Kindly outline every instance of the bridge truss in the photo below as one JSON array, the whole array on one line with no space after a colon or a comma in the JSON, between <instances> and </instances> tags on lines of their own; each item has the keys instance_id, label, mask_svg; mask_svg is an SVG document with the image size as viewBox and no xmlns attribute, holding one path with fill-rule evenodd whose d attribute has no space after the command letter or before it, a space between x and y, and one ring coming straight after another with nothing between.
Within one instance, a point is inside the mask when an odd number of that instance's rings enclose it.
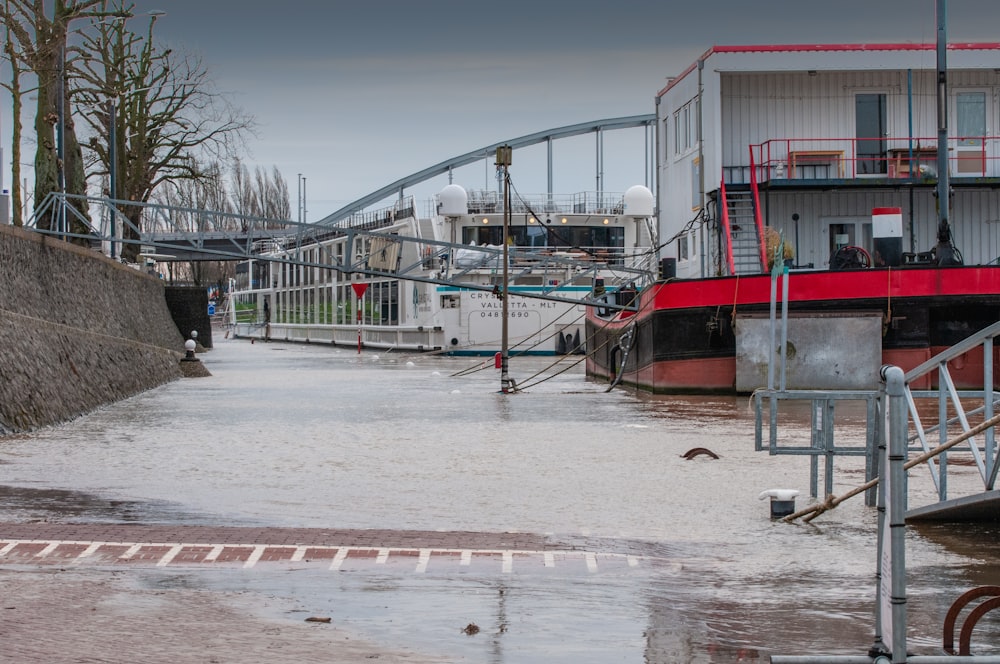
<instances>
[{"instance_id":1,"label":"bridge truss","mask_svg":"<svg viewBox=\"0 0 1000 664\"><path fill-rule=\"evenodd\" d=\"M141 256L157 262L236 261L253 260L315 268L368 277L394 278L486 292L496 292L496 285L469 282L465 278L477 267L500 264L503 250L484 246L475 248L483 257L478 266L458 268L446 258L458 250L469 250L467 245L390 233L380 219L391 219L398 207L387 208L384 214L377 212L353 224L350 220L331 226L177 206L56 193L51 193L37 209L32 220L55 211L53 217L61 220L58 229L32 229L41 234L98 247L114 244L139 246ZM577 278L597 277L600 265L561 256L533 255L531 267L510 270L511 283L526 271L572 271ZM538 293L515 293L519 296L573 304L596 304L609 309L635 309L565 290L568 283L561 281ZM656 278L651 270L622 265L614 270L622 283L632 282L641 288ZM96 224L77 209L82 201L92 210L102 210L115 218L123 233L112 235L103 224ZM323 242L335 238L346 238L347 246L364 246L369 249L363 253L352 251L339 258ZM142 209L143 228L138 228L117 206ZM388 252L393 255L420 257L407 263L381 260L378 255ZM303 248L318 248L319 261L303 259ZM425 269L429 261L438 261L443 269L429 276ZM84 233L70 231L70 219L87 228ZM517 263L517 247L509 249L510 263ZM652 267L654 260L643 261Z\"/></svg>"}]
</instances>

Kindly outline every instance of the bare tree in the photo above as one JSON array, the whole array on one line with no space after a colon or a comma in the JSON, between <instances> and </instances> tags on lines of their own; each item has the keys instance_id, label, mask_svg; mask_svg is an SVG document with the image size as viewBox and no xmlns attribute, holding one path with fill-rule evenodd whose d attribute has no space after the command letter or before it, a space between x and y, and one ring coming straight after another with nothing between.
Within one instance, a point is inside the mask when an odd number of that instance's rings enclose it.
<instances>
[{"instance_id":1,"label":"bare tree","mask_svg":"<svg viewBox=\"0 0 1000 664\"><path fill-rule=\"evenodd\" d=\"M247 166L237 159L230 168L225 170L219 162L212 162L197 166L205 176L198 180L182 180L156 194L157 202L174 207L171 213L174 228L192 230L210 230L247 231L250 226L250 218L263 218L287 222L290 209L287 184L276 167L270 173L258 166L251 179ZM217 284L221 291L229 279L235 275L234 261L203 261L189 263L176 272L199 285ZM229 173L228 183L223 175L224 171Z\"/></svg>"},{"instance_id":2,"label":"bare tree","mask_svg":"<svg viewBox=\"0 0 1000 664\"><path fill-rule=\"evenodd\" d=\"M234 211L241 216L241 230L245 232L249 225L245 217L260 216L259 198L251 180L248 169L242 160L237 159L233 164L231 177L232 189L231 198L233 203Z\"/></svg>"},{"instance_id":3,"label":"bare tree","mask_svg":"<svg viewBox=\"0 0 1000 664\"><path fill-rule=\"evenodd\" d=\"M289 193L287 183L275 165L269 177L258 167L257 173L262 202L261 207L261 216L267 219L282 220L290 219L291 214Z\"/></svg>"},{"instance_id":4,"label":"bare tree","mask_svg":"<svg viewBox=\"0 0 1000 664\"><path fill-rule=\"evenodd\" d=\"M241 160L237 160L233 166L231 179L233 208L236 213L241 215L279 221L290 220L290 204L287 183L276 166L269 172L258 165L255 169L252 179L248 168ZM249 224L245 220L240 224L243 231L247 230Z\"/></svg>"},{"instance_id":5,"label":"bare tree","mask_svg":"<svg viewBox=\"0 0 1000 664\"><path fill-rule=\"evenodd\" d=\"M12 223L16 226L23 226L22 210L21 171L21 136L22 128L21 117L24 92L21 81L24 71L21 52L16 41L12 37L10 27L8 23L5 28L6 39L3 50L10 64L11 70L11 78L9 83L0 83L6 89L11 93L13 108L12 137L12 184L11 188L12 210ZM5 9L9 10L9 0L5 0Z\"/></svg>"},{"instance_id":6,"label":"bare tree","mask_svg":"<svg viewBox=\"0 0 1000 664\"><path fill-rule=\"evenodd\" d=\"M174 185L183 180L205 178L208 174L199 168L198 156L209 159L230 159L241 146L244 134L253 130L254 118L227 102L223 96L212 89L207 70L198 58L158 46L153 39L155 16L150 19L143 37L129 32L126 20L99 24L83 45L88 57L81 62L79 96L90 103L80 109L81 116L97 135L110 135L112 102L115 110L117 199L148 203L155 190L166 183ZM134 261L140 249L140 236L143 226L142 207L126 205L121 208L129 223L122 230L122 259ZM87 144L105 173L110 173L111 151L107 142L96 139ZM131 13L131 5L101 0L103 11L114 15Z\"/></svg>"},{"instance_id":7,"label":"bare tree","mask_svg":"<svg viewBox=\"0 0 1000 664\"><path fill-rule=\"evenodd\" d=\"M35 158L35 199L37 207L51 192L63 191L73 194L83 194L87 190L81 149L77 140L70 103L70 95L65 85L72 55L67 53L67 35L71 23L82 18L102 18L111 15L95 9L102 0L56 0L50 3L43 0L6 0L0 11L0 16L11 36L17 43L20 60L37 77L37 107L35 119L37 142ZM58 229L60 218L57 210L53 209L35 221L39 228ZM72 232L84 234L87 226L73 220L69 228ZM81 215L87 216L86 204L78 201L77 206ZM57 141L62 138L62 150Z\"/></svg>"}]
</instances>

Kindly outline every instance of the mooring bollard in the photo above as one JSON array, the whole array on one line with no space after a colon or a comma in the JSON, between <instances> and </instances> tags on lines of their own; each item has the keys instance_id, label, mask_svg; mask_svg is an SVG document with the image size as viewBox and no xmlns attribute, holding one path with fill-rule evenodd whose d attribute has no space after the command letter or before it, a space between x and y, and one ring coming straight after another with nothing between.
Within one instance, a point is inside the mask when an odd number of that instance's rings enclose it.
<instances>
[{"instance_id":1,"label":"mooring bollard","mask_svg":"<svg viewBox=\"0 0 1000 664\"><path fill-rule=\"evenodd\" d=\"M759 500L770 497L770 515L771 519L779 519L792 514L795 512L795 497L799 494L799 490L789 489L770 489L763 491L759 496Z\"/></svg>"}]
</instances>

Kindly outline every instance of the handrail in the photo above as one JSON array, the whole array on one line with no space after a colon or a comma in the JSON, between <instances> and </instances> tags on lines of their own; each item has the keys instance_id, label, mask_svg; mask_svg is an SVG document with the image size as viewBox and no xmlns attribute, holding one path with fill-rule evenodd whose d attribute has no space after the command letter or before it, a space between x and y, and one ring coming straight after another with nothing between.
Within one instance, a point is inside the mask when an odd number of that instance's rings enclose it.
<instances>
[{"instance_id":1,"label":"handrail","mask_svg":"<svg viewBox=\"0 0 1000 664\"><path fill-rule=\"evenodd\" d=\"M729 219L728 206L725 184L725 178L723 174L720 186L721 208L721 218L726 240L726 253L727 267L730 275L735 275L735 263L733 253L731 227Z\"/></svg>"},{"instance_id":2,"label":"handrail","mask_svg":"<svg viewBox=\"0 0 1000 664\"><path fill-rule=\"evenodd\" d=\"M751 153L757 148L761 159L756 162L758 182L789 179L823 179L879 176L914 181L936 178L937 162L937 137L842 137L784 137L772 138L750 145ZM949 138L948 161L951 175L959 177L1000 177L1000 136L953 136ZM879 143L880 151L860 150L861 145ZM817 177L820 165L826 167L825 177ZM731 168L739 164L726 164Z\"/></svg>"},{"instance_id":3,"label":"handrail","mask_svg":"<svg viewBox=\"0 0 1000 664\"><path fill-rule=\"evenodd\" d=\"M761 272L766 272L768 263L767 258L766 242L764 232L763 221L759 197L759 191L753 152L751 148L750 153L750 183L753 201L754 213L754 218L759 244L761 263Z\"/></svg>"},{"instance_id":4,"label":"handrail","mask_svg":"<svg viewBox=\"0 0 1000 664\"><path fill-rule=\"evenodd\" d=\"M925 453L930 449L926 434L936 429L942 442L947 438L948 416L948 406L956 413L955 419L965 434L972 429L967 415L981 412L984 420L990 420L994 414L995 398L993 388L994 339L1000 335L1000 322L997 322L913 368L904 375L905 394L915 432L914 436ZM956 389L948 367L948 363L979 347L983 347L983 390L972 393L976 401L982 401L982 407L968 413L964 408L961 399L963 395ZM934 371L938 371L938 388L936 392L940 422L934 427L924 427L919 414L911 385ZM968 445L986 490L992 490L996 482L998 470L994 433L991 427L984 432L984 445L981 449L973 438L969 438ZM940 500L947 500L947 461L943 458L935 464L929 460L927 464ZM920 391L919 396L929 396L924 392Z\"/></svg>"}]
</instances>

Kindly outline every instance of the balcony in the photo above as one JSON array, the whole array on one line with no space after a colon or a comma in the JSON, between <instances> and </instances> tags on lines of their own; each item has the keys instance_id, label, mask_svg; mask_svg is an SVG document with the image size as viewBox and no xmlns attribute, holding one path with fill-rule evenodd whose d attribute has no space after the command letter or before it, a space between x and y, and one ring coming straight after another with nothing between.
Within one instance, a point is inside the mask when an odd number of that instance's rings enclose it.
<instances>
[{"instance_id":1,"label":"balcony","mask_svg":"<svg viewBox=\"0 0 1000 664\"><path fill-rule=\"evenodd\" d=\"M750 170L754 168L758 184L774 187L806 187L820 185L858 186L899 185L905 183L936 183L938 170L936 137L861 139L839 138L789 138L773 139L749 146L749 163L723 166L726 184L750 184ZM1000 137L992 136L950 137L948 144L948 166L953 184L986 184L1000 186Z\"/></svg>"}]
</instances>

